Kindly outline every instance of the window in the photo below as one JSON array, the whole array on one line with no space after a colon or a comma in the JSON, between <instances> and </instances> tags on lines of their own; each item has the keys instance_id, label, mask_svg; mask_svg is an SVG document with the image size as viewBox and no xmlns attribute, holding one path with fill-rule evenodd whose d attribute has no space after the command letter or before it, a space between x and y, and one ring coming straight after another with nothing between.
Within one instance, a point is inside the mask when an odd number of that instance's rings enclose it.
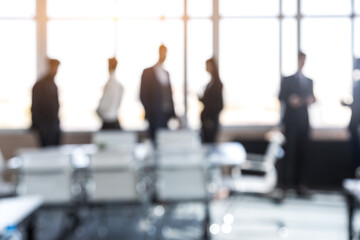
<instances>
[{"instance_id":1,"label":"window","mask_svg":"<svg viewBox=\"0 0 360 240\"><path fill-rule=\"evenodd\" d=\"M59 87L61 124L64 130L95 130L100 128L100 121L95 112L104 85L108 78L107 61L109 57L116 56L119 61L117 72L118 79L124 86L125 90L119 116L124 129L145 129L144 111L139 99L140 80L143 69L152 66L157 61L159 44L164 43L168 48L168 58L165 66L170 73L176 111L179 116L186 116L189 127L196 128L200 126L199 118L202 106L198 100L210 77L205 70L205 61L212 56L218 58L220 76L224 84L225 107L220 119L223 126L246 125L275 125L279 123L280 107L278 96L281 76L289 76L297 71L297 52L302 49L308 56L304 73L313 79L318 102L311 107L311 122L313 127L345 127L348 123L350 111L340 105L340 100L351 96L353 57L360 58L360 0L143 0L0 0L0 30L2 34L0 41L0 79L4 79L0 84L0 128L27 128L30 124L31 88L42 72L42 62L46 54L62 61L56 81Z\"/></svg>"},{"instance_id":2,"label":"window","mask_svg":"<svg viewBox=\"0 0 360 240\"><path fill-rule=\"evenodd\" d=\"M351 0L301 0L301 9L303 14L308 15L319 15L317 16L326 15L347 15L351 14Z\"/></svg>"},{"instance_id":3,"label":"window","mask_svg":"<svg viewBox=\"0 0 360 240\"><path fill-rule=\"evenodd\" d=\"M100 124L95 112L97 105L102 93L103 86L108 78L107 65L107 58L114 56L114 33L113 35L114 24L112 21L92 20L83 21L77 20L54 20L49 22L48 27L48 56L59 59L61 63L56 80L58 86L60 102L60 118L63 129L75 129L82 130L98 128Z\"/></svg>"},{"instance_id":4,"label":"window","mask_svg":"<svg viewBox=\"0 0 360 240\"><path fill-rule=\"evenodd\" d=\"M206 19L195 19L189 21L188 28L188 54L187 58L188 88L187 94L188 108L188 117L189 125L194 128L198 128L200 125L200 113L202 110L202 104L198 101L198 97L203 95L206 85L210 79L210 75L206 71L205 64L207 59L211 58L213 54L212 47L213 49L212 34L212 24L210 20Z\"/></svg>"},{"instance_id":5,"label":"window","mask_svg":"<svg viewBox=\"0 0 360 240\"><path fill-rule=\"evenodd\" d=\"M223 16L276 16L279 12L279 0L219 0L220 6L220 15Z\"/></svg>"},{"instance_id":6,"label":"window","mask_svg":"<svg viewBox=\"0 0 360 240\"><path fill-rule=\"evenodd\" d=\"M154 65L158 59L158 48L161 43L165 44L168 49L167 59L165 63L165 68L170 72L170 78L173 89L173 94L176 113L181 117L184 113L184 90L183 86L184 72L184 47L183 22L180 20L168 20L164 21L156 20L130 20L128 21L119 21L117 41L118 44L117 57L119 61L117 72L120 82L122 82L125 88L124 97L122 102L120 115L122 124L128 129L144 129L146 123L144 120L145 113L139 99L140 80L143 69Z\"/></svg>"},{"instance_id":7,"label":"window","mask_svg":"<svg viewBox=\"0 0 360 240\"><path fill-rule=\"evenodd\" d=\"M0 110L1 114L0 123L0 128L26 128L30 126L30 109L31 89L33 84L36 79L36 29L35 22L32 18L35 13L35 2L30 0L0 0L0 30L1 34L0 43L0 105Z\"/></svg>"},{"instance_id":8,"label":"window","mask_svg":"<svg viewBox=\"0 0 360 240\"><path fill-rule=\"evenodd\" d=\"M279 120L279 105L276 99L280 80L279 71L279 22L275 19L225 19L221 21L220 30L220 73L224 84L225 96L225 107L221 120L224 125L228 125L277 124Z\"/></svg>"},{"instance_id":9,"label":"window","mask_svg":"<svg viewBox=\"0 0 360 240\"><path fill-rule=\"evenodd\" d=\"M346 18L323 18L319 19L305 18L302 23L302 37L301 42L303 50L307 53L307 62L304 69L304 74L314 80L314 89L318 102L311 108L311 121L313 126L318 127L343 127L347 125L349 117L348 109L341 106L340 102L343 97L351 94L352 78L352 64L351 41L351 21Z\"/></svg>"}]
</instances>

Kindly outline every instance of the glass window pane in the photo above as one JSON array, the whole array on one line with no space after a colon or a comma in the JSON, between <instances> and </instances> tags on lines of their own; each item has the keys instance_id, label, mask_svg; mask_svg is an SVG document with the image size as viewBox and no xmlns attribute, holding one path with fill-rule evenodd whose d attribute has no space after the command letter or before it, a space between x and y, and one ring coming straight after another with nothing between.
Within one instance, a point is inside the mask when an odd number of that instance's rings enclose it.
<instances>
[{"instance_id":1,"label":"glass window pane","mask_svg":"<svg viewBox=\"0 0 360 240\"><path fill-rule=\"evenodd\" d=\"M356 57L356 58L360 58L360 18L356 18L355 21L355 26L354 39L355 37L354 41L355 45L354 43L354 53Z\"/></svg>"},{"instance_id":2,"label":"glass window pane","mask_svg":"<svg viewBox=\"0 0 360 240\"><path fill-rule=\"evenodd\" d=\"M202 104L198 100L198 96L202 95L208 82L210 78L209 74L205 71L205 64L206 60L212 57L212 48L213 44L212 39L212 24L210 20L191 20L188 24L188 54L187 58L188 84L188 117L189 125L194 128L198 128L200 125L200 113L202 109Z\"/></svg>"},{"instance_id":3,"label":"glass window pane","mask_svg":"<svg viewBox=\"0 0 360 240\"><path fill-rule=\"evenodd\" d=\"M355 10L356 14L360 14L360 0L355 0Z\"/></svg>"},{"instance_id":4,"label":"glass window pane","mask_svg":"<svg viewBox=\"0 0 360 240\"><path fill-rule=\"evenodd\" d=\"M31 17L35 16L35 0L0 0L0 17Z\"/></svg>"},{"instance_id":5,"label":"glass window pane","mask_svg":"<svg viewBox=\"0 0 360 240\"><path fill-rule=\"evenodd\" d=\"M188 11L188 15L192 17L208 17L212 15L213 7L213 1L211 0L188 0L187 2L188 6L187 7Z\"/></svg>"},{"instance_id":6,"label":"glass window pane","mask_svg":"<svg viewBox=\"0 0 360 240\"><path fill-rule=\"evenodd\" d=\"M254 15L261 16L274 16L279 14L279 0L219 0L220 15L225 16L250 16Z\"/></svg>"},{"instance_id":7,"label":"glass window pane","mask_svg":"<svg viewBox=\"0 0 360 240\"><path fill-rule=\"evenodd\" d=\"M48 14L49 17L111 17L114 6L115 0L47 0Z\"/></svg>"},{"instance_id":8,"label":"glass window pane","mask_svg":"<svg viewBox=\"0 0 360 240\"><path fill-rule=\"evenodd\" d=\"M284 19L282 22L282 75L284 76L288 76L296 72L297 70L297 51L298 53L297 46L297 23L296 19L295 19L289 18L291 19Z\"/></svg>"},{"instance_id":9,"label":"glass window pane","mask_svg":"<svg viewBox=\"0 0 360 240\"><path fill-rule=\"evenodd\" d=\"M297 0L281 0L282 2L282 14L286 16L293 16L297 15Z\"/></svg>"},{"instance_id":10,"label":"glass window pane","mask_svg":"<svg viewBox=\"0 0 360 240\"><path fill-rule=\"evenodd\" d=\"M0 128L26 128L30 126L30 115L31 93L32 86L36 80L36 29L35 22L31 20L27 21L6 21L0 21L0 30L1 34L0 43L0 69L0 110L1 114L0 123Z\"/></svg>"},{"instance_id":11,"label":"glass window pane","mask_svg":"<svg viewBox=\"0 0 360 240\"><path fill-rule=\"evenodd\" d=\"M235 20L222 20L220 24L220 73L224 84L225 96L225 108L222 114L221 119L222 123L228 125L249 124L253 125L272 124L277 124L279 120L279 103L277 100L280 78L279 73L279 21L276 19L239 19Z\"/></svg>"},{"instance_id":12,"label":"glass window pane","mask_svg":"<svg viewBox=\"0 0 360 240\"><path fill-rule=\"evenodd\" d=\"M125 0L118 0L118 8L117 12L120 17L158 17L162 16L171 17L179 17L183 16L184 12L184 0Z\"/></svg>"},{"instance_id":13,"label":"glass window pane","mask_svg":"<svg viewBox=\"0 0 360 240\"><path fill-rule=\"evenodd\" d=\"M345 96L351 95L352 75L351 33L351 20L346 18L331 19L327 18L323 19L304 19L302 23L302 32L301 45L307 56L307 62L304 68L304 74L314 80L314 91L318 101L311 108L310 117L312 125L316 127L345 127L348 123L350 114L349 109L345 108L340 105L340 100Z\"/></svg>"},{"instance_id":14,"label":"glass window pane","mask_svg":"<svg viewBox=\"0 0 360 240\"><path fill-rule=\"evenodd\" d=\"M59 59L61 63L56 81L59 89L60 105L60 118L63 129L97 129L100 123L95 112L99 100L101 96L103 87L108 78L107 59L115 54L114 45L114 23L111 21L50 21L48 24L48 56Z\"/></svg>"},{"instance_id":15,"label":"glass window pane","mask_svg":"<svg viewBox=\"0 0 360 240\"><path fill-rule=\"evenodd\" d=\"M140 82L142 71L146 68L154 65L158 59L158 48L161 43L165 44L169 50L165 64L165 68L169 71L173 91L173 95L176 113L180 116L184 113L184 89L183 85L184 81L184 26L182 20L168 20L164 21L156 20L129 20L127 21L119 21L118 33L118 42L117 56L119 63L117 71L119 79L124 85L125 90L120 112L120 116L122 124L126 129L137 129L146 127L146 122L144 119L145 114L139 98Z\"/></svg>"},{"instance_id":16,"label":"glass window pane","mask_svg":"<svg viewBox=\"0 0 360 240\"><path fill-rule=\"evenodd\" d=\"M302 0L301 3L301 8L302 14L309 15L342 15L351 14L351 1L349 0Z\"/></svg>"}]
</instances>

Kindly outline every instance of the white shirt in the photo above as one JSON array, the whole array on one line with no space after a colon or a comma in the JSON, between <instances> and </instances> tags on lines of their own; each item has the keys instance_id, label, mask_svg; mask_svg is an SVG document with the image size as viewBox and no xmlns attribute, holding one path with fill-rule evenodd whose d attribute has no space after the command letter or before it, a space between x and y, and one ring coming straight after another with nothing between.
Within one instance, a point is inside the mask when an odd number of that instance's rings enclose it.
<instances>
[{"instance_id":1,"label":"white shirt","mask_svg":"<svg viewBox=\"0 0 360 240\"><path fill-rule=\"evenodd\" d=\"M164 86L165 86L169 84L169 80L168 75L164 68L162 64L156 64L154 68L155 74L158 81Z\"/></svg>"},{"instance_id":2,"label":"white shirt","mask_svg":"<svg viewBox=\"0 0 360 240\"><path fill-rule=\"evenodd\" d=\"M101 119L106 122L117 121L118 119L118 114L123 93L124 89L121 83L116 80L115 74L111 73L109 79L104 88L103 96L100 100L99 105L97 109L97 112Z\"/></svg>"}]
</instances>

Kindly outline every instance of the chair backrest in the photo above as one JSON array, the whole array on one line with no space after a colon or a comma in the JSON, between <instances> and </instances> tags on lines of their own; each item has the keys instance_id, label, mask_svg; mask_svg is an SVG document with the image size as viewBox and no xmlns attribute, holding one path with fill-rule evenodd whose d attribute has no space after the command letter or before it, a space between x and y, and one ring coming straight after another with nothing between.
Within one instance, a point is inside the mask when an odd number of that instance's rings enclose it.
<instances>
[{"instance_id":1,"label":"chair backrest","mask_svg":"<svg viewBox=\"0 0 360 240\"><path fill-rule=\"evenodd\" d=\"M132 152L137 142L137 136L135 132L115 131L102 131L95 133L93 136L92 142L98 145L100 149L103 149L107 151L126 152Z\"/></svg>"},{"instance_id":2,"label":"chair backrest","mask_svg":"<svg viewBox=\"0 0 360 240\"><path fill-rule=\"evenodd\" d=\"M157 132L157 149L163 152L176 152L191 151L199 149L201 147L201 143L199 135L197 131L189 130L186 129L182 130L175 130L177 131L167 130L162 129Z\"/></svg>"},{"instance_id":3,"label":"chair backrest","mask_svg":"<svg viewBox=\"0 0 360 240\"><path fill-rule=\"evenodd\" d=\"M285 140L285 136L279 131L269 131L265 136L265 137L269 143L264 156L264 162L269 164L274 165L277 158L283 157L282 156L283 152L282 145L284 144Z\"/></svg>"},{"instance_id":4,"label":"chair backrest","mask_svg":"<svg viewBox=\"0 0 360 240\"><path fill-rule=\"evenodd\" d=\"M157 161L158 165L163 166L174 166L178 167L185 166L196 166L203 164L205 153L205 149L202 147L198 133L196 131L186 130L173 131L169 130L160 130L157 137Z\"/></svg>"},{"instance_id":5,"label":"chair backrest","mask_svg":"<svg viewBox=\"0 0 360 240\"><path fill-rule=\"evenodd\" d=\"M186 130L175 131L163 130L159 130L157 137L157 145L156 154L157 154L156 187L157 196L159 200L168 201L187 200L204 199L207 197L206 182L207 177L204 165L205 152L201 145L200 139L198 134L196 131Z\"/></svg>"},{"instance_id":6,"label":"chair backrest","mask_svg":"<svg viewBox=\"0 0 360 240\"><path fill-rule=\"evenodd\" d=\"M63 154L59 151L51 150L52 151L46 150L34 150L27 152L23 151L19 156L22 162L18 187L18 193L21 195L41 195L46 203L68 203L72 198L71 190L72 174L72 169L70 159L70 155Z\"/></svg>"}]
</instances>

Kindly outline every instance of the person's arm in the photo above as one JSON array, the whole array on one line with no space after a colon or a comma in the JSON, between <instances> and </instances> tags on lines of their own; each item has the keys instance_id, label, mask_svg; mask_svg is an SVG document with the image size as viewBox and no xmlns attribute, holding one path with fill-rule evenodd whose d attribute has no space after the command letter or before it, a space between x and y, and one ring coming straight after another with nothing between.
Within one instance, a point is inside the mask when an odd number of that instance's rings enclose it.
<instances>
[{"instance_id":1,"label":"person's arm","mask_svg":"<svg viewBox=\"0 0 360 240\"><path fill-rule=\"evenodd\" d=\"M307 98L306 99L306 105L309 106L315 103L316 101L316 100L313 90L313 81L311 80L309 80L310 85L309 90L309 94Z\"/></svg>"},{"instance_id":2,"label":"person's arm","mask_svg":"<svg viewBox=\"0 0 360 240\"><path fill-rule=\"evenodd\" d=\"M149 108L149 88L147 82L148 79L147 72L148 71L144 70L141 77L140 94L140 100L142 104L145 109L145 112L148 112Z\"/></svg>"}]
</instances>

